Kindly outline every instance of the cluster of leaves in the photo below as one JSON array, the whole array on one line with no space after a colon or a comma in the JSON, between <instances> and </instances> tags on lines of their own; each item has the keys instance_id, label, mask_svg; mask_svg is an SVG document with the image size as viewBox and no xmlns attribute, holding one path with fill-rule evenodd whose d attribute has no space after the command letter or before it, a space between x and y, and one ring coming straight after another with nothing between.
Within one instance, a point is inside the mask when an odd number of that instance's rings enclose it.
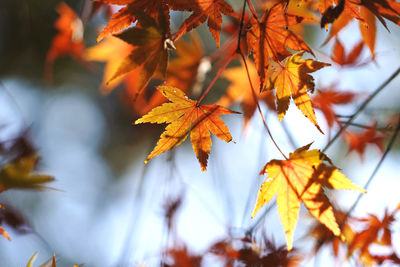
<instances>
[{"instance_id":1,"label":"cluster of leaves","mask_svg":"<svg viewBox=\"0 0 400 267\"><path fill-rule=\"evenodd\" d=\"M351 217L348 213L340 212L337 213L339 222L343 231L344 235L342 239L336 237L329 231L319 225L315 225L310 231L316 240L314 247L314 253L317 254L324 245L331 244L334 256L339 259L341 256L339 252L341 246L347 259L352 257L356 259L357 263L366 266L372 266L379 265L385 262L389 262L393 264L400 264L400 259L395 249L392 241L393 229L393 223L397 221L396 216L400 208L399 204L394 210L390 212L386 209L382 219L373 214L369 214L364 218L357 218ZM385 249L386 254L374 254L373 245L378 246ZM357 231L353 229L361 229Z\"/></svg>"},{"instance_id":2,"label":"cluster of leaves","mask_svg":"<svg viewBox=\"0 0 400 267\"><path fill-rule=\"evenodd\" d=\"M99 45L83 51L80 47L76 53L75 44L81 47L75 36L77 16L69 20L69 26L61 26L48 54L48 62L52 62L56 56L69 53L80 59L107 62L101 89L104 93L108 93L124 80L129 98L128 103L142 116L134 123L169 123L153 150L147 157L145 163L157 156L180 145L190 134L191 143L202 170L206 170L211 147L211 132L220 139L229 142L233 139L228 128L219 115L238 113L225 107L237 103L241 105L246 125L256 110L260 113L264 124L272 140L284 159L269 161L260 172L268 175L259 192L253 215L276 195L278 210L286 236L288 252L292 249L294 231L301 203L303 203L313 216L336 236L342 238L346 235L339 225L333 208L324 190L329 189L352 189L363 193L365 190L353 184L333 163L324 152L316 149L309 151L310 144L297 149L287 157L273 139L263 117L259 102L264 101L281 121L288 110L291 99L304 116L323 134L315 114L315 109L320 110L324 116L330 131L335 126L339 126L350 151L356 151L362 156L367 144L375 144L382 152L384 136L378 132L376 124L359 133L348 131L334 109L335 105L351 103L355 98L355 94L338 90L335 84L311 97L315 87L313 72L334 65L340 67L359 67L368 62L362 62L361 53L364 47L368 47L371 59L375 59L376 18L387 28L385 19L400 24L400 5L393 0L331 1L312 0L308 1L260 0L255 7L251 1L243 1L244 5L237 13L226 0L195 0L191 1L175 0L94 0L100 4L123 6L110 19L98 37ZM336 39L330 63L317 61L312 50L299 33L305 24L319 24L328 29L332 23L327 41ZM195 34L190 35L191 42L185 42L181 37L206 22L218 48L221 44L221 30L229 40L222 44L223 51L205 57L201 44ZM352 20L359 21L362 39L350 52L346 52L339 38L339 32ZM231 82L225 93L215 104L201 105L202 101L219 77L224 77ZM349 253L360 250L360 259L378 259L372 255L366 255L370 243L377 242L389 245L388 239L367 241L356 233L349 246ZM188 97L203 87L204 75L213 63L218 69L217 75L196 101ZM191 13L172 34L171 10ZM183 260L186 248L167 252L177 260ZM242 61L242 67L225 68L239 56ZM222 27L223 14L231 18L226 27ZM150 81L165 83L155 91ZM62 47L58 47L56 38L67 38ZM194 264L185 266L195 266L199 258L186 259ZM262 258L271 255L261 253L254 257ZM168 56L175 51L177 55L171 61ZM377 233L383 223L375 223ZM64 8L61 18L71 11ZM268 242L267 248L274 251L273 246ZM362 248L359 242L359 238L364 241ZM237 250L232 255L241 255Z\"/></svg>"}]
</instances>

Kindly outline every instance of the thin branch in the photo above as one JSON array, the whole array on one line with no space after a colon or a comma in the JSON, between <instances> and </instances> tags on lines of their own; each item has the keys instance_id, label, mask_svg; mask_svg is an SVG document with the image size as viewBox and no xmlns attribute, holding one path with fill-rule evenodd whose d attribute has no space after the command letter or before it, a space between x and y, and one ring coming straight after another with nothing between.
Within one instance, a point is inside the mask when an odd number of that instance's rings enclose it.
<instances>
[{"instance_id":1,"label":"thin branch","mask_svg":"<svg viewBox=\"0 0 400 267\"><path fill-rule=\"evenodd\" d=\"M364 186L364 189L367 189L370 184L375 177L375 176L382 164L388 154L392 148L397 137L400 131L400 115L399 113L399 118L395 131L392 136L386 149L380 160L372 173L370 177ZM358 204L361 199L364 195L365 194L359 193L358 197L354 203L351 207L347 212L345 217L347 218L354 209Z\"/></svg>"},{"instance_id":2,"label":"thin branch","mask_svg":"<svg viewBox=\"0 0 400 267\"><path fill-rule=\"evenodd\" d=\"M240 22L239 31L238 41L237 46L236 53L240 54L240 49L241 35L244 24L244 20L246 5L247 1L245 0L243 2L243 4L242 13Z\"/></svg>"},{"instance_id":3,"label":"thin branch","mask_svg":"<svg viewBox=\"0 0 400 267\"><path fill-rule=\"evenodd\" d=\"M352 122L360 112L364 110L366 107L375 97L377 95L400 73L400 66L396 71L375 90L361 105L354 114L350 116L346 123L342 126L336 134L328 143L322 151L323 152L325 152L334 142L341 134Z\"/></svg>"},{"instance_id":4,"label":"thin branch","mask_svg":"<svg viewBox=\"0 0 400 267\"><path fill-rule=\"evenodd\" d=\"M254 18L258 21L258 16L256 11L251 1L252 0L247 0L248 5L251 12Z\"/></svg>"}]
</instances>

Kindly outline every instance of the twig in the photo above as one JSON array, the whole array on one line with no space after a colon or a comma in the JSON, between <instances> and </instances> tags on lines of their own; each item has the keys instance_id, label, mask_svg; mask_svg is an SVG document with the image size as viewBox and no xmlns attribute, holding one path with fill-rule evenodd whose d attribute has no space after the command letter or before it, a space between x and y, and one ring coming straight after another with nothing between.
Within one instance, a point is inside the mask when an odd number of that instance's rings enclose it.
<instances>
[{"instance_id":1,"label":"twig","mask_svg":"<svg viewBox=\"0 0 400 267\"><path fill-rule=\"evenodd\" d=\"M322 151L323 152L325 152L334 142L341 134L352 122L360 112L364 110L367 105L371 102L373 98L377 95L400 73L400 66L396 71L375 90L361 105L353 115L351 115L347 121L339 130L335 135L328 143Z\"/></svg>"},{"instance_id":2,"label":"twig","mask_svg":"<svg viewBox=\"0 0 400 267\"><path fill-rule=\"evenodd\" d=\"M372 173L368 180L364 186L364 189L367 189L370 184L375 177L375 176L382 164L388 154L392 148L397 137L400 131L400 115L399 113L399 118L395 131L392 136L386 149L380 160ZM345 218L347 218L357 205L361 199L364 195L365 194L360 193L357 198L353 205L351 207L347 212Z\"/></svg>"}]
</instances>

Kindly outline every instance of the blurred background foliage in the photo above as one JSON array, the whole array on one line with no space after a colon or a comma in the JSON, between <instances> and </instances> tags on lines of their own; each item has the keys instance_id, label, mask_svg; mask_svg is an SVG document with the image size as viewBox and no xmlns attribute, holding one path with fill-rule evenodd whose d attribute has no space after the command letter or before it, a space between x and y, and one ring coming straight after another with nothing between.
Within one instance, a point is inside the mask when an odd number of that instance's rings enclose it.
<instances>
[{"instance_id":1,"label":"blurred background foliage","mask_svg":"<svg viewBox=\"0 0 400 267\"><path fill-rule=\"evenodd\" d=\"M52 80L46 81L44 77L46 54L57 31L52 24L59 18L55 8L60 2L52 0L2 0L0 5L0 142L4 143L21 138L34 147L41 158L38 169L55 177L57 181L50 185L60 191L29 192L11 190L0 194L0 203L13 213L8 221L0 217L0 221L11 236L12 242L0 237L0 266L24 266L34 251L40 252L37 262L45 262L54 251L58 257L57 266L71 266L78 263L87 266L135 266L143 262L154 267L162 256L161 250L168 246L182 249L169 255L185 255L186 247L194 255L203 253L211 244L229 237L243 237L254 223L249 217L262 178L258 177L259 170L270 159L279 157L272 149L257 116L245 133L242 129L242 118L235 115L226 119L237 144L224 144L214 141L208 173L201 173L188 142L145 165L143 161L154 145L163 128L152 125L132 126L133 121L139 116L129 106L123 104L123 83L106 96L99 92L104 65L92 62L81 64L70 57L60 57L54 62ZM318 75L317 84L320 89L338 79L343 88L366 95L382 82L395 68L400 54L398 29L393 29L390 38L385 30L379 29L377 60L362 70L343 70L323 71ZM382 213L387 206L393 209L400 202L396 195L382 194L386 187L399 188L398 165L398 152L396 149L380 175L387 176L384 185L372 184L369 199L361 203L356 215L365 215L368 210ZM363 162L353 154L345 158L347 146L338 142L329 154L357 184L363 185L381 154L377 148L369 149ZM95 45L99 27L106 22L105 10L101 10L91 16L86 12L91 1L64 1L81 16L84 26L84 39L87 48ZM369 125L371 116L385 119L399 110L398 104L400 83L396 80L374 103L364 117L364 123ZM316 140L314 148L319 148L326 142L301 115L289 113L288 130L301 146ZM306 39L311 43L321 61L329 61L328 53L332 46L319 47L327 33L316 34L317 25L306 29ZM267 231L266 236L280 245L284 244L284 238L275 208L265 223ZM289 139L274 115L270 114L269 122L278 140L287 151L292 151ZM207 56L216 49L211 36L203 26L197 30ZM220 78L207 98L207 102L214 102L225 90L229 82ZM299 222L297 240L304 236L312 221L302 212L305 221ZM337 196L344 208L350 206L356 195L345 192ZM210 256L203 260L204 266L218 266L218 260ZM350 29L343 39L350 43L355 43L354 31ZM207 86L215 75L215 69L207 74L202 87ZM270 241L264 241L265 246L274 251ZM179 13L175 18L177 26L182 20ZM343 108L343 112L351 113L354 108ZM159 81L152 81L148 87L153 88ZM311 248L310 242L305 242L306 247ZM246 248L245 252L251 254L251 249ZM174 214L179 209L178 220ZM240 65L234 61L231 66Z\"/></svg>"}]
</instances>

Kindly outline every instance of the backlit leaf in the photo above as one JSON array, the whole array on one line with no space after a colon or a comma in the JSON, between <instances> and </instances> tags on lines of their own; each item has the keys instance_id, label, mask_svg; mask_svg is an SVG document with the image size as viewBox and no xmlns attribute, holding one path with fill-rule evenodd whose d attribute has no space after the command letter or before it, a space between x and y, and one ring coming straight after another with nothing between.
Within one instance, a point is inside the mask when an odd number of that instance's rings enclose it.
<instances>
[{"instance_id":1,"label":"backlit leaf","mask_svg":"<svg viewBox=\"0 0 400 267\"><path fill-rule=\"evenodd\" d=\"M295 152L290 154L288 159L284 160L272 160L266 164L261 172L267 174L268 178L264 182L259 192L256 205L252 215L253 218L257 212L263 205L271 200L277 194L277 200L278 210L282 224L286 234L287 246L288 250L292 250L293 238L293 234L298 217L301 201L314 217L332 231L335 236L339 236L341 232L336 221L333 209L327 197L323 191L323 187L334 189L350 189L365 192L364 190L355 185L343 174L335 167L329 164L330 162L326 155L318 150L308 150L311 144L295 150Z\"/></svg>"},{"instance_id":2,"label":"backlit leaf","mask_svg":"<svg viewBox=\"0 0 400 267\"><path fill-rule=\"evenodd\" d=\"M233 139L229 131L223 120L217 115L231 114L236 112L217 105L207 105L199 106L198 102L190 99L180 90L173 87L161 86L157 88L171 102L162 104L161 106L155 108L141 118L135 121L135 124L146 123L144 122L155 123L169 123L165 130L162 134L156 146L144 162L146 163L154 157L181 144L186 139L190 132L191 141L193 149L200 163L202 171L206 170L208 158L211 148L211 139L210 132L222 140L229 142Z\"/></svg>"},{"instance_id":3,"label":"backlit leaf","mask_svg":"<svg viewBox=\"0 0 400 267\"><path fill-rule=\"evenodd\" d=\"M266 10L261 20L253 18L250 23L250 28L246 36L249 50L253 52L253 56L255 61L258 73L260 77L260 89L264 87L265 80L267 76L266 71L271 58L275 61L281 61L292 54L286 49L309 51L312 55L312 51L299 35L288 30L288 27L295 25L301 22L303 18L299 16L292 15L285 12L285 3L280 2L268 10Z\"/></svg>"},{"instance_id":4,"label":"backlit leaf","mask_svg":"<svg viewBox=\"0 0 400 267\"><path fill-rule=\"evenodd\" d=\"M322 68L330 65L330 64L312 60L313 59L300 59L305 51L302 51L288 58L282 63L272 62L270 65L268 70L269 74L269 79L266 84L266 89L276 89L277 112L280 120L282 120L288 109L291 98L292 99L300 111L322 132L318 125L313 107L308 93L314 91L314 78L309 74Z\"/></svg>"}]
</instances>

